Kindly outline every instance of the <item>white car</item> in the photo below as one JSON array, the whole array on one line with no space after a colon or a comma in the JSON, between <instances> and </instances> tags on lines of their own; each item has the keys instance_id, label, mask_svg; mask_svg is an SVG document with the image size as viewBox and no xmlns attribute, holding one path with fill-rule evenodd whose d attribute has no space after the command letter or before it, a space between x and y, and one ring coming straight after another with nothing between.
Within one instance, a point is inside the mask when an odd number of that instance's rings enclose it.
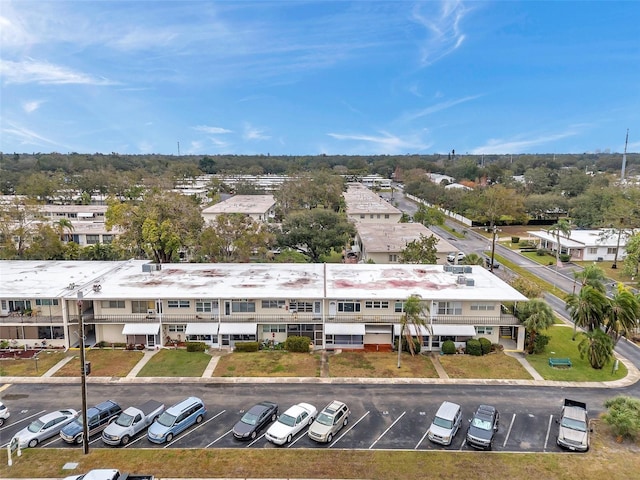
<instances>
[{"instance_id":1,"label":"white car","mask_svg":"<svg viewBox=\"0 0 640 480\"><path fill-rule=\"evenodd\" d=\"M63 427L77 418L79 414L76 410L70 409L66 409L48 413L31 422L28 426L16 433L14 437L19 439L20 448L23 449L28 447L33 448L43 441L48 439L58 434Z\"/></svg>"},{"instance_id":2,"label":"white car","mask_svg":"<svg viewBox=\"0 0 640 480\"><path fill-rule=\"evenodd\" d=\"M291 442L294 437L305 427L312 424L317 414L317 408L307 403L299 403L291 407L278 417L278 419L270 426L265 435L267 440L277 445L283 445Z\"/></svg>"},{"instance_id":3,"label":"white car","mask_svg":"<svg viewBox=\"0 0 640 480\"><path fill-rule=\"evenodd\" d=\"M10 413L7 407L1 402L0 403L0 425L1 427L10 416Z\"/></svg>"},{"instance_id":4,"label":"white car","mask_svg":"<svg viewBox=\"0 0 640 480\"><path fill-rule=\"evenodd\" d=\"M450 253L447 257L447 261L450 263L460 263L466 256L464 252L459 252L455 253Z\"/></svg>"}]
</instances>

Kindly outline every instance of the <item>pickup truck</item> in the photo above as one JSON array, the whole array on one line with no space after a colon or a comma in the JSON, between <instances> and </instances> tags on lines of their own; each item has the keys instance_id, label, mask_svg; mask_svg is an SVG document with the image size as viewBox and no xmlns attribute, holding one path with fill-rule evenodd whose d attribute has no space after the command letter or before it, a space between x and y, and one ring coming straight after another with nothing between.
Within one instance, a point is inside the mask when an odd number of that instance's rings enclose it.
<instances>
[{"instance_id":1,"label":"pickup truck","mask_svg":"<svg viewBox=\"0 0 640 480\"><path fill-rule=\"evenodd\" d=\"M153 475L143 475L123 473L116 469L95 469L85 473L87 474L69 476L64 478L64 480L152 480L154 479Z\"/></svg>"},{"instance_id":2,"label":"pickup truck","mask_svg":"<svg viewBox=\"0 0 640 480\"><path fill-rule=\"evenodd\" d=\"M584 452L588 451L589 447L589 434L591 431L589 424L588 413L586 403L568 399L565 399L562 409L560 419L555 421L559 424L559 430L557 440L557 445L568 450Z\"/></svg>"},{"instance_id":3,"label":"pickup truck","mask_svg":"<svg viewBox=\"0 0 640 480\"><path fill-rule=\"evenodd\" d=\"M130 439L150 426L162 413L165 409L165 405L155 400L150 400L137 407L129 407L120 414L114 422L110 423L102 433L102 439L105 444L116 446L129 444Z\"/></svg>"}]
</instances>

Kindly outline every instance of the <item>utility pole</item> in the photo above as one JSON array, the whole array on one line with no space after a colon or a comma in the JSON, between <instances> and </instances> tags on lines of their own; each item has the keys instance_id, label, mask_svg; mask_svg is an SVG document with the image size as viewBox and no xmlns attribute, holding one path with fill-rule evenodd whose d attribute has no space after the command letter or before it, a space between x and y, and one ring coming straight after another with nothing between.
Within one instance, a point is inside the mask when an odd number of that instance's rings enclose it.
<instances>
[{"instance_id":1,"label":"utility pole","mask_svg":"<svg viewBox=\"0 0 640 480\"><path fill-rule=\"evenodd\" d=\"M491 261L489 270L492 274L493 273L494 263L495 253L495 249L496 237L498 230L497 226L494 224L492 227L492 244L491 257Z\"/></svg>"},{"instance_id":2,"label":"utility pole","mask_svg":"<svg viewBox=\"0 0 640 480\"><path fill-rule=\"evenodd\" d=\"M625 144L623 156L622 160L621 179L622 182L625 178L626 162L626 155L627 151L628 139L629 129L627 129Z\"/></svg>"},{"instance_id":3,"label":"utility pole","mask_svg":"<svg viewBox=\"0 0 640 480\"><path fill-rule=\"evenodd\" d=\"M83 315L83 295L80 290L77 295L78 300L77 302L79 317L79 329L81 374L82 413L83 435L82 440L83 448L83 452L85 455L89 454L89 438L88 429L87 406L86 375L85 350L85 341Z\"/></svg>"}]
</instances>

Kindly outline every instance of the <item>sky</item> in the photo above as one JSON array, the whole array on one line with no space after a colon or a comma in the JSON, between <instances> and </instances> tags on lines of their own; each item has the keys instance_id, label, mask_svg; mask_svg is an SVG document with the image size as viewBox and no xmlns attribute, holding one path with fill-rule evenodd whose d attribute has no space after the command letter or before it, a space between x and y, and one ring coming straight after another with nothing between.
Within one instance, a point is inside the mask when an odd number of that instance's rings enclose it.
<instances>
[{"instance_id":1,"label":"sky","mask_svg":"<svg viewBox=\"0 0 640 480\"><path fill-rule=\"evenodd\" d=\"M0 0L0 151L7 153L54 152L197 155L214 154L317 155L447 154L487 154L623 152L629 128L628 152L640 152L640 1L302 1L133 1Z\"/></svg>"}]
</instances>

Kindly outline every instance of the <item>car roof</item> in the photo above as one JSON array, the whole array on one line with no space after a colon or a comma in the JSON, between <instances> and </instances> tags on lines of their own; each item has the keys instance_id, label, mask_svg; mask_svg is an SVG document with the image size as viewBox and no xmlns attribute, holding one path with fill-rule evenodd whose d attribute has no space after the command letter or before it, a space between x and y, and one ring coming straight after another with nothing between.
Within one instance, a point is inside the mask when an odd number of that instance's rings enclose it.
<instances>
[{"instance_id":1,"label":"car roof","mask_svg":"<svg viewBox=\"0 0 640 480\"><path fill-rule=\"evenodd\" d=\"M184 410L190 407L196 403L204 404L199 398L195 397L189 397L175 404L168 409L167 408L167 412L171 414L179 414Z\"/></svg>"},{"instance_id":2,"label":"car roof","mask_svg":"<svg viewBox=\"0 0 640 480\"><path fill-rule=\"evenodd\" d=\"M448 401L444 401L439 408L436 414L436 416L443 418L449 419L453 419L453 418L457 411L461 409L459 405Z\"/></svg>"},{"instance_id":3,"label":"car roof","mask_svg":"<svg viewBox=\"0 0 640 480\"><path fill-rule=\"evenodd\" d=\"M274 407L274 404L273 404L269 402L261 402L251 407L248 411L252 413L260 413L264 411L268 410Z\"/></svg>"},{"instance_id":4,"label":"car roof","mask_svg":"<svg viewBox=\"0 0 640 480\"><path fill-rule=\"evenodd\" d=\"M66 416L66 412L70 412L71 414L75 413L71 410L70 409L66 410L61 410L50 412L39 417L38 419L44 423L45 423L50 420L57 418L61 416Z\"/></svg>"},{"instance_id":5,"label":"car roof","mask_svg":"<svg viewBox=\"0 0 640 480\"><path fill-rule=\"evenodd\" d=\"M309 413L308 407L307 409L308 404L302 403L291 406L285 413L286 414L292 416L297 416L302 413L305 412Z\"/></svg>"},{"instance_id":6,"label":"car roof","mask_svg":"<svg viewBox=\"0 0 640 480\"><path fill-rule=\"evenodd\" d=\"M497 410L495 407L486 405L480 405L476 411L475 416L481 418L490 420L495 414Z\"/></svg>"},{"instance_id":7,"label":"car roof","mask_svg":"<svg viewBox=\"0 0 640 480\"><path fill-rule=\"evenodd\" d=\"M340 409L346 406L347 405L343 402L336 400L334 400L326 406L322 411L327 413L332 414L336 412Z\"/></svg>"}]
</instances>

